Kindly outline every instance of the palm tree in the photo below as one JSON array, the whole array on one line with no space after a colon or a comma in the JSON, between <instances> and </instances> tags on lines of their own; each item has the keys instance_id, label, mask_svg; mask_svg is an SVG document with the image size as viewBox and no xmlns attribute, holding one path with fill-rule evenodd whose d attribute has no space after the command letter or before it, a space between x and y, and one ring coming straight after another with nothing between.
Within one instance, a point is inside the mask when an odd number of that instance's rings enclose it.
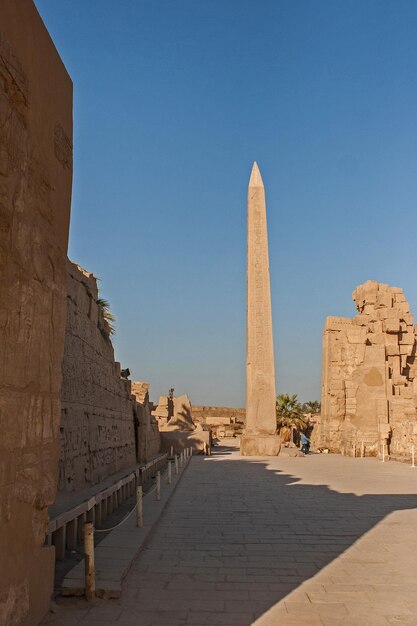
<instances>
[{"instance_id":1,"label":"palm tree","mask_svg":"<svg viewBox=\"0 0 417 626\"><path fill-rule=\"evenodd\" d=\"M108 331L109 335L113 335L115 332L115 327L114 323L116 319L115 315L110 312L110 305L108 301L102 298L98 298L96 302L98 306L102 313L103 317L106 322L108 326Z\"/></svg>"},{"instance_id":2,"label":"palm tree","mask_svg":"<svg viewBox=\"0 0 417 626\"><path fill-rule=\"evenodd\" d=\"M309 401L305 402L302 406L302 409L303 413L320 413L321 408L321 404L320 401Z\"/></svg>"},{"instance_id":3,"label":"palm tree","mask_svg":"<svg viewBox=\"0 0 417 626\"><path fill-rule=\"evenodd\" d=\"M284 429L290 430L290 441L293 442L293 433L294 429L304 429L307 425L307 421L304 419L301 406L299 402L296 394L290 396L289 394L281 394L277 396L276 403L277 427L278 425L279 430Z\"/></svg>"}]
</instances>

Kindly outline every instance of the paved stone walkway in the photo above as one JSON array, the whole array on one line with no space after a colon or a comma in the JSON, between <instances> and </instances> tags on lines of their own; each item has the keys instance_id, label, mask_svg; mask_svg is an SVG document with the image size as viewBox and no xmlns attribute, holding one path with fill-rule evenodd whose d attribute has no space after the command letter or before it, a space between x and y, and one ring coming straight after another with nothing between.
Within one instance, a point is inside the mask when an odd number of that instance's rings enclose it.
<instances>
[{"instance_id":1,"label":"paved stone walkway","mask_svg":"<svg viewBox=\"0 0 417 626\"><path fill-rule=\"evenodd\" d=\"M242 458L236 449L220 448L212 458L194 457L149 544L133 566L123 587L121 600L99 602L90 609L79 601L65 612L65 605L46 623L64 626L82 625L155 626L207 626L368 625L417 624L417 469L396 462L382 463L373 459L355 459L332 455L311 455L305 458L280 457L271 459Z\"/></svg>"}]
</instances>

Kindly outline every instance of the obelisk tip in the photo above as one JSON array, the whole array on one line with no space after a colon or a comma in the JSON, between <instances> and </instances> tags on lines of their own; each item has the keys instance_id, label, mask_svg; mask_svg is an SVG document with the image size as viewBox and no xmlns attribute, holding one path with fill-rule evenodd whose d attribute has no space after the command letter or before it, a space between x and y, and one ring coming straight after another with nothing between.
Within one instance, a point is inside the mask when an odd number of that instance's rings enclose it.
<instances>
[{"instance_id":1,"label":"obelisk tip","mask_svg":"<svg viewBox=\"0 0 417 626\"><path fill-rule=\"evenodd\" d=\"M263 183L259 168L256 161L254 161L249 182L249 187L264 187Z\"/></svg>"}]
</instances>

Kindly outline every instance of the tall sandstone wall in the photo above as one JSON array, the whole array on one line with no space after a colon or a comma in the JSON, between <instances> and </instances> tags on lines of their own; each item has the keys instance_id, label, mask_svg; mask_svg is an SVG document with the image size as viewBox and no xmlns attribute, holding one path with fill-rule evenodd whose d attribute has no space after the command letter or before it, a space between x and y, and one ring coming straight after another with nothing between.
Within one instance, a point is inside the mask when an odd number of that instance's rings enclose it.
<instances>
[{"instance_id":1,"label":"tall sandstone wall","mask_svg":"<svg viewBox=\"0 0 417 626\"><path fill-rule=\"evenodd\" d=\"M72 175L72 83L31 0L0 0L0 11L0 430L0 622L2 626L36 625L47 611L53 587L54 549L43 547L48 524L48 505L54 501L58 476L61 365L64 343L66 283L65 265L69 224Z\"/></svg>"},{"instance_id":2,"label":"tall sandstone wall","mask_svg":"<svg viewBox=\"0 0 417 626\"><path fill-rule=\"evenodd\" d=\"M321 443L333 450L352 455L355 444L358 451L363 442L367 454L378 455L384 442L392 455L399 457L409 455L411 444L417 444L417 390L416 331L407 301L401 289L368 280L351 294L359 314L354 319L331 317L327 318L323 336L322 412L320 428Z\"/></svg>"},{"instance_id":3,"label":"tall sandstone wall","mask_svg":"<svg viewBox=\"0 0 417 626\"><path fill-rule=\"evenodd\" d=\"M62 406L59 487L60 491L76 491L98 483L112 474L135 465L137 461L138 445L138 422L136 401L131 389L132 383L120 376L120 364L114 361L114 352L102 307L97 304L98 296L97 280L93 275L68 260L67 265L67 305L65 347L62 368L63 379L61 401Z\"/></svg>"}]
</instances>

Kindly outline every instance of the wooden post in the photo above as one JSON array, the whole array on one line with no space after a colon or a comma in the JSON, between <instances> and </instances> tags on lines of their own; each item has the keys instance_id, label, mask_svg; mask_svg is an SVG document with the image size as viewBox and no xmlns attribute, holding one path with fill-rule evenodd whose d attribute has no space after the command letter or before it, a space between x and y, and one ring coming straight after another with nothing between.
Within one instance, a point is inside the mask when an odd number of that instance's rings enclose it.
<instances>
[{"instance_id":1,"label":"wooden post","mask_svg":"<svg viewBox=\"0 0 417 626\"><path fill-rule=\"evenodd\" d=\"M138 527L142 527L143 525L143 510L142 491L142 487L138 486L136 490L136 526Z\"/></svg>"},{"instance_id":2,"label":"wooden post","mask_svg":"<svg viewBox=\"0 0 417 626\"><path fill-rule=\"evenodd\" d=\"M171 446L170 451L170 456L173 457L173 446Z\"/></svg>"},{"instance_id":3,"label":"wooden post","mask_svg":"<svg viewBox=\"0 0 417 626\"><path fill-rule=\"evenodd\" d=\"M91 522L93 525L95 521L95 514L94 505L92 508L88 510L86 514L86 518L87 522Z\"/></svg>"},{"instance_id":4,"label":"wooden post","mask_svg":"<svg viewBox=\"0 0 417 626\"><path fill-rule=\"evenodd\" d=\"M176 453L174 458L175 468L175 474L178 475L178 457Z\"/></svg>"},{"instance_id":5,"label":"wooden post","mask_svg":"<svg viewBox=\"0 0 417 626\"><path fill-rule=\"evenodd\" d=\"M191 445L190 450L190 456L194 455L193 454L193 448Z\"/></svg>"},{"instance_id":6,"label":"wooden post","mask_svg":"<svg viewBox=\"0 0 417 626\"><path fill-rule=\"evenodd\" d=\"M362 459L365 455L365 449L364 442L362 439L361 446L361 457Z\"/></svg>"},{"instance_id":7,"label":"wooden post","mask_svg":"<svg viewBox=\"0 0 417 626\"><path fill-rule=\"evenodd\" d=\"M161 485L160 475L160 471L158 470L156 474L156 500L160 502Z\"/></svg>"},{"instance_id":8,"label":"wooden post","mask_svg":"<svg viewBox=\"0 0 417 626\"><path fill-rule=\"evenodd\" d=\"M382 462L385 462L385 443L383 443L382 446Z\"/></svg>"},{"instance_id":9,"label":"wooden post","mask_svg":"<svg viewBox=\"0 0 417 626\"><path fill-rule=\"evenodd\" d=\"M85 597L88 602L95 598L95 577L94 554L94 527L92 522L86 522L84 526L84 545L85 567Z\"/></svg>"},{"instance_id":10,"label":"wooden post","mask_svg":"<svg viewBox=\"0 0 417 626\"><path fill-rule=\"evenodd\" d=\"M101 526L102 522L101 509L101 502L100 502L95 505L94 510L95 519L95 523L97 526Z\"/></svg>"},{"instance_id":11,"label":"wooden post","mask_svg":"<svg viewBox=\"0 0 417 626\"><path fill-rule=\"evenodd\" d=\"M168 484L171 484L172 480L172 472L171 461L168 461Z\"/></svg>"},{"instance_id":12,"label":"wooden post","mask_svg":"<svg viewBox=\"0 0 417 626\"><path fill-rule=\"evenodd\" d=\"M356 443L353 443L352 450L352 454L353 458L356 458Z\"/></svg>"},{"instance_id":13,"label":"wooden post","mask_svg":"<svg viewBox=\"0 0 417 626\"><path fill-rule=\"evenodd\" d=\"M77 539L78 543L79 543L83 542L84 534L84 526L86 519L86 513L83 513L78 516L77 521Z\"/></svg>"},{"instance_id":14,"label":"wooden post","mask_svg":"<svg viewBox=\"0 0 417 626\"><path fill-rule=\"evenodd\" d=\"M102 506L101 511L102 521L105 521L107 518L108 513L107 512L107 508L108 498L106 497L102 500L101 504Z\"/></svg>"},{"instance_id":15,"label":"wooden post","mask_svg":"<svg viewBox=\"0 0 417 626\"><path fill-rule=\"evenodd\" d=\"M53 534L53 543L55 547L55 556L56 560L65 560L66 532L66 524L57 529Z\"/></svg>"},{"instance_id":16,"label":"wooden post","mask_svg":"<svg viewBox=\"0 0 417 626\"><path fill-rule=\"evenodd\" d=\"M412 463L411 467L415 468L415 447L416 446L412 445Z\"/></svg>"},{"instance_id":17,"label":"wooden post","mask_svg":"<svg viewBox=\"0 0 417 626\"><path fill-rule=\"evenodd\" d=\"M66 542L68 550L76 550L77 544L77 518L75 518L68 522L66 528Z\"/></svg>"}]
</instances>

